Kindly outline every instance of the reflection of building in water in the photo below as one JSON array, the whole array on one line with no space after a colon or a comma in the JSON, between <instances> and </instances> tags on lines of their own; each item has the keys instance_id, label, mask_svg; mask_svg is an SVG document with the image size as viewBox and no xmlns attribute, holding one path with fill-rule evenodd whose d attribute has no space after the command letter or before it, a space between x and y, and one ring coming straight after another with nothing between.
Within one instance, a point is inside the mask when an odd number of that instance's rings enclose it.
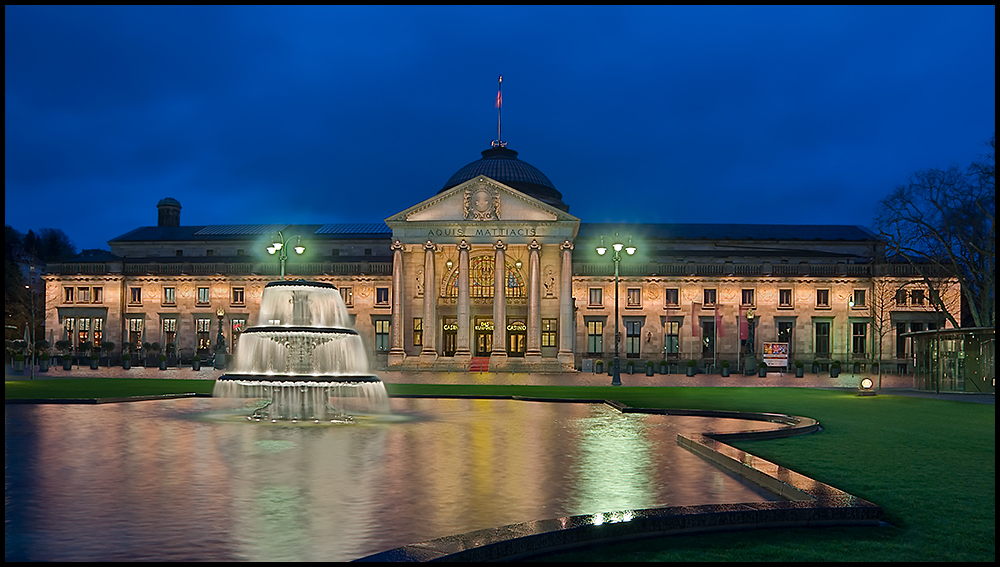
<instances>
[{"instance_id":1,"label":"reflection of building in water","mask_svg":"<svg viewBox=\"0 0 1000 567\"><path fill-rule=\"evenodd\" d=\"M379 223L181 226L179 202L170 198L159 201L159 222L110 239L110 252L91 251L51 268L47 280L47 326L53 341L175 344L182 359L211 352L220 308L227 344L237 346L240 332L258 311L263 286L279 277L279 261L264 253L276 231L299 237L306 253L287 255L287 276L331 283L339 288L356 327L370 347L377 368L467 370L474 366L496 369L545 371L590 367L591 362L613 358L615 324L614 265L594 250L602 242L630 238L639 252L622 260L619 290L620 355L643 371L647 360L696 361L701 368L716 367L724 359L735 365L747 352L759 353L762 342L789 342L789 360L816 361L823 369L835 359L868 368L881 356L887 366L912 372L912 354L899 334L944 326L944 319L931 303L931 290L904 264L886 262L881 243L863 227L826 225L586 223L573 216L549 178L505 147L494 147L453 175L438 192ZM957 305L959 294L953 281L934 282L947 303ZM648 208L662 205L647 199L634 204ZM752 335L755 349L745 344Z\"/></svg>"}]
</instances>

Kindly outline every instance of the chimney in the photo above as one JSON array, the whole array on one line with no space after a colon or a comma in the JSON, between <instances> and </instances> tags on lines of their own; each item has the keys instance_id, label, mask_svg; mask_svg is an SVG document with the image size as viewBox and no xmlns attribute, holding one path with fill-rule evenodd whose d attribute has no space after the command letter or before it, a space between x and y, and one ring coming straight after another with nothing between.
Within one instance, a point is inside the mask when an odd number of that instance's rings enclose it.
<instances>
[{"instance_id":1,"label":"chimney","mask_svg":"<svg viewBox=\"0 0 1000 567\"><path fill-rule=\"evenodd\" d=\"M175 227L180 226L180 215L181 205L176 199L170 198L164 198L157 203L158 215L158 222L157 226L162 227Z\"/></svg>"}]
</instances>

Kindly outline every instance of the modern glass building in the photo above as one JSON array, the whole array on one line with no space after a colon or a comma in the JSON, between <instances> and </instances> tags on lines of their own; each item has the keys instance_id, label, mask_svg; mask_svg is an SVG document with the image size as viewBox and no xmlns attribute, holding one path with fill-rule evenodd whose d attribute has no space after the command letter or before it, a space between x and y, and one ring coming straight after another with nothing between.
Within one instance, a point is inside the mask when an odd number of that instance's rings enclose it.
<instances>
[{"instance_id":1,"label":"modern glass building","mask_svg":"<svg viewBox=\"0 0 1000 567\"><path fill-rule=\"evenodd\" d=\"M995 393L995 328L951 328L909 333L904 336L911 340L914 360L914 385L916 389L940 392L970 392Z\"/></svg>"}]
</instances>

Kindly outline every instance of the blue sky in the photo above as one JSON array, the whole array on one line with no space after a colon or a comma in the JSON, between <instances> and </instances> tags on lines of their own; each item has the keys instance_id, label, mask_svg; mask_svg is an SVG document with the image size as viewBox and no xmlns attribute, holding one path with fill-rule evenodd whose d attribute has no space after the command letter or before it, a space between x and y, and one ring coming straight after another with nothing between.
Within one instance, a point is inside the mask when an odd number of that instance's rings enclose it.
<instances>
[{"instance_id":1,"label":"blue sky","mask_svg":"<svg viewBox=\"0 0 1000 567\"><path fill-rule=\"evenodd\" d=\"M868 7L864 6L798 7L533 7L69 7L5 6L5 223L17 229L62 228L79 248L107 248L106 241L139 226L156 224L156 203L165 196L181 201L183 224L377 222L435 194L455 171L478 158L497 135L496 77L504 75L502 137L519 156L545 173L583 222L713 222L871 224L878 201L917 170L967 164L982 154L995 130L995 6Z\"/></svg>"}]
</instances>

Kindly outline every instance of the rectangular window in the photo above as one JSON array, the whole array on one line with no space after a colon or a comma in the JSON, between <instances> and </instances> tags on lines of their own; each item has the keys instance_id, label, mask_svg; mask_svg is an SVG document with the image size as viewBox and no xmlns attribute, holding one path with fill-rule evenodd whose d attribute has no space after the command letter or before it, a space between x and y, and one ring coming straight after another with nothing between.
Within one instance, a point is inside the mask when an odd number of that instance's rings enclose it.
<instances>
[{"instance_id":1,"label":"rectangular window","mask_svg":"<svg viewBox=\"0 0 1000 567\"><path fill-rule=\"evenodd\" d=\"M754 289L742 289L741 296L741 306L754 306Z\"/></svg>"},{"instance_id":2,"label":"rectangular window","mask_svg":"<svg viewBox=\"0 0 1000 567\"><path fill-rule=\"evenodd\" d=\"M422 318L413 318L413 346L423 346L422 335Z\"/></svg>"},{"instance_id":3,"label":"rectangular window","mask_svg":"<svg viewBox=\"0 0 1000 567\"><path fill-rule=\"evenodd\" d=\"M208 287L197 287L197 305L206 305L210 303L210 295Z\"/></svg>"},{"instance_id":4,"label":"rectangular window","mask_svg":"<svg viewBox=\"0 0 1000 567\"><path fill-rule=\"evenodd\" d=\"M897 306L902 306L907 304L907 291L904 289L899 289L895 295L895 302Z\"/></svg>"},{"instance_id":5,"label":"rectangular window","mask_svg":"<svg viewBox=\"0 0 1000 567\"><path fill-rule=\"evenodd\" d=\"M920 306L924 305L924 290L914 290L910 293L911 297L911 304Z\"/></svg>"},{"instance_id":6,"label":"rectangular window","mask_svg":"<svg viewBox=\"0 0 1000 567\"><path fill-rule=\"evenodd\" d=\"M128 330L129 342L133 347L136 352L141 346L142 342L143 320L142 318L128 318Z\"/></svg>"},{"instance_id":7,"label":"rectangular window","mask_svg":"<svg viewBox=\"0 0 1000 567\"><path fill-rule=\"evenodd\" d=\"M641 341L641 321L625 321L626 335L625 346L627 358L638 358L640 355Z\"/></svg>"},{"instance_id":8,"label":"rectangular window","mask_svg":"<svg viewBox=\"0 0 1000 567\"><path fill-rule=\"evenodd\" d=\"M349 307L353 306L353 288L349 286L343 286L338 289L344 302L345 306Z\"/></svg>"},{"instance_id":9,"label":"rectangular window","mask_svg":"<svg viewBox=\"0 0 1000 567\"><path fill-rule=\"evenodd\" d=\"M64 287L64 303L73 303L75 296L75 288L71 287Z\"/></svg>"},{"instance_id":10,"label":"rectangular window","mask_svg":"<svg viewBox=\"0 0 1000 567\"><path fill-rule=\"evenodd\" d=\"M854 308L860 308L865 307L866 295L866 290L862 289L854 289L853 296Z\"/></svg>"},{"instance_id":11,"label":"rectangular window","mask_svg":"<svg viewBox=\"0 0 1000 567\"><path fill-rule=\"evenodd\" d=\"M91 319L87 318L78 318L78 345L82 346L89 342L89 337L90 325Z\"/></svg>"},{"instance_id":12,"label":"rectangular window","mask_svg":"<svg viewBox=\"0 0 1000 567\"><path fill-rule=\"evenodd\" d=\"M593 355L601 355L603 352L603 321L588 321L587 324L588 339L587 346L587 353Z\"/></svg>"},{"instance_id":13,"label":"rectangular window","mask_svg":"<svg viewBox=\"0 0 1000 567\"><path fill-rule=\"evenodd\" d=\"M175 250L175 256L180 257L184 256L183 255L183 250L179 249Z\"/></svg>"},{"instance_id":14,"label":"rectangular window","mask_svg":"<svg viewBox=\"0 0 1000 567\"><path fill-rule=\"evenodd\" d=\"M714 320L711 321L701 321L701 331L702 353L703 358L715 358L715 325Z\"/></svg>"},{"instance_id":15,"label":"rectangular window","mask_svg":"<svg viewBox=\"0 0 1000 567\"><path fill-rule=\"evenodd\" d=\"M235 318L231 320L232 322L231 328L232 340L232 349L234 353L238 346L239 340L242 333L246 327L246 319L240 318Z\"/></svg>"},{"instance_id":16,"label":"rectangular window","mask_svg":"<svg viewBox=\"0 0 1000 567\"><path fill-rule=\"evenodd\" d=\"M907 323L896 323L896 358L906 358L906 338L901 336L902 335L907 332Z\"/></svg>"},{"instance_id":17,"label":"rectangular window","mask_svg":"<svg viewBox=\"0 0 1000 567\"><path fill-rule=\"evenodd\" d=\"M340 250L335 248L331 250L331 256L336 257L338 257L340 252Z\"/></svg>"},{"instance_id":18,"label":"rectangular window","mask_svg":"<svg viewBox=\"0 0 1000 567\"><path fill-rule=\"evenodd\" d=\"M777 324L777 342L789 343L791 346L792 340L792 334L794 326L794 323L790 321L779 321Z\"/></svg>"},{"instance_id":19,"label":"rectangular window","mask_svg":"<svg viewBox=\"0 0 1000 567\"><path fill-rule=\"evenodd\" d=\"M679 339L680 321L666 321L664 326L665 340L664 348L666 357L669 359L673 358L674 359L679 358Z\"/></svg>"},{"instance_id":20,"label":"rectangular window","mask_svg":"<svg viewBox=\"0 0 1000 567\"><path fill-rule=\"evenodd\" d=\"M814 326L815 332L815 352L816 356L825 358L829 357L831 351L830 334L830 322L816 322Z\"/></svg>"},{"instance_id":21,"label":"rectangular window","mask_svg":"<svg viewBox=\"0 0 1000 567\"><path fill-rule=\"evenodd\" d=\"M592 307L598 307L603 305L602 289L601 288L589 288L589 301L588 305Z\"/></svg>"},{"instance_id":22,"label":"rectangular window","mask_svg":"<svg viewBox=\"0 0 1000 567\"><path fill-rule=\"evenodd\" d=\"M100 318L93 318L93 344L95 349L99 351L103 341L103 324L104 320Z\"/></svg>"},{"instance_id":23,"label":"rectangular window","mask_svg":"<svg viewBox=\"0 0 1000 567\"><path fill-rule=\"evenodd\" d=\"M676 288L665 288L665 307L679 307L679 290Z\"/></svg>"},{"instance_id":24,"label":"rectangular window","mask_svg":"<svg viewBox=\"0 0 1000 567\"><path fill-rule=\"evenodd\" d=\"M866 350L867 328L867 323L863 322L856 322L852 324L852 351L856 356L865 354Z\"/></svg>"},{"instance_id":25,"label":"rectangular window","mask_svg":"<svg viewBox=\"0 0 1000 567\"><path fill-rule=\"evenodd\" d=\"M208 351L211 347L211 319L205 318L200 318L196 320L197 349L200 351Z\"/></svg>"},{"instance_id":26,"label":"rectangular window","mask_svg":"<svg viewBox=\"0 0 1000 567\"><path fill-rule=\"evenodd\" d=\"M376 306L389 306L389 287L376 287Z\"/></svg>"},{"instance_id":27,"label":"rectangular window","mask_svg":"<svg viewBox=\"0 0 1000 567\"><path fill-rule=\"evenodd\" d=\"M141 293L141 287L129 287L129 303L132 305L141 305L142 294Z\"/></svg>"},{"instance_id":28,"label":"rectangular window","mask_svg":"<svg viewBox=\"0 0 1000 567\"><path fill-rule=\"evenodd\" d=\"M636 308L641 307L641 288L627 288L626 307Z\"/></svg>"},{"instance_id":29,"label":"rectangular window","mask_svg":"<svg viewBox=\"0 0 1000 567\"><path fill-rule=\"evenodd\" d=\"M214 256L214 250L212 249L207 249L206 252L206 256Z\"/></svg>"},{"instance_id":30,"label":"rectangular window","mask_svg":"<svg viewBox=\"0 0 1000 567\"><path fill-rule=\"evenodd\" d=\"M174 318L167 318L162 321L163 326L162 331L163 336L162 339L164 345L169 344L176 344L176 340L177 320Z\"/></svg>"},{"instance_id":31,"label":"rectangular window","mask_svg":"<svg viewBox=\"0 0 1000 567\"><path fill-rule=\"evenodd\" d=\"M81 303L90 303L91 301L90 291L91 291L89 287L78 287L78 301Z\"/></svg>"},{"instance_id":32,"label":"rectangular window","mask_svg":"<svg viewBox=\"0 0 1000 567\"><path fill-rule=\"evenodd\" d=\"M103 303L103 287L93 287L93 303Z\"/></svg>"},{"instance_id":33,"label":"rectangular window","mask_svg":"<svg viewBox=\"0 0 1000 567\"><path fill-rule=\"evenodd\" d=\"M163 305L175 305L176 300L175 291L175 287L163 287Z\"/></svg>"},{"instance_id":34,"label":"rectangular window","mask_svg":"<svg viewBox=\"0 0 1000 567\"><path fill-rule=\"evenodd\" d=\"M830 289L816 289L816 308L830 308Z\"/></svg>"},{"instance_id":35,"label":"rectangular window","mask_svg":"<svg viewBox=\"0 0 1000 567\"><path fill-rule=\"evenodd\" d=\"M375 347L377 351L382 352L390 350L389 349L390 320L375 320Z\"/></svg>"},{"instance_id":36,"label":"rectangular window","mask_svg":"<svg viewBox=\"0 0 1000 567\"><path fill-rule=\"evenodd\" d=\"M244 289L243 287L233 287L231 295L232 295L232 305L244 305L245 300Z\"/></svg>"},{"instance_id":37,"label":"rectangular window","mask_svg":"<svg viewBox=\"0 0 1000 567\"><path fill-rule=\"evenodd\" d=\"M793 308L792 297L793 297L791 289L779 289L778 295L779 301L779 308Z\"/></svg>"},{"instance_id":38,"label":"rectangular window","mask_svg":"<svg viewBox=\"0 0 1000 567\"><path fill-rule=\"evenodd\" d=\"M541 320L541 347L557 347L557 319L553 318Z\"/></svg>"},{"instance_id":39,"label":"rectangular window","mask_svg":"<svg viewBox=\"0 0 1000 567\"><path fill-rule=\"evenodd\" d=\"M716 303L717 297L717 290L713 288L709 289L704 289L703 294L703 307L714 307Z\"/></svg>"}]
</instances>

